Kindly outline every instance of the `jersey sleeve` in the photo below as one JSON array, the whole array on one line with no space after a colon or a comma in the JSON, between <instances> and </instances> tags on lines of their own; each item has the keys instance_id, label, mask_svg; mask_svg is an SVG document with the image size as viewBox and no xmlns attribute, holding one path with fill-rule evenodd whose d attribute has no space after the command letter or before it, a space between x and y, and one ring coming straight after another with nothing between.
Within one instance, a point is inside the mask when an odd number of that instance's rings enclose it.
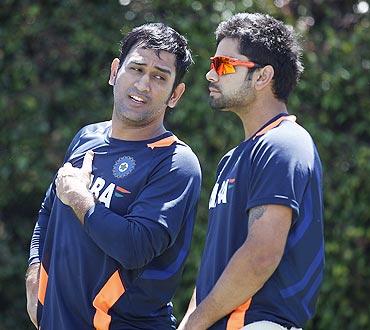
<instances>
[{"instance_id":1,"label":"jersey sleeve","mask_svg":"<svg viewBox=\"0 0 370 330\"><path fill-rule=\"evenodd\" d=\"M297 137L296 139L288 139L283 135L279 136L276 134L267 139L263 139L257 143L253 151L251 169L248 188L249 196L246 208L248 210L254 207L262 205L273 204L285 205L293 209L293 222L299 214L299 207L302 201L304 192L310 179L312 164L314 156L314 150L313 143L310 139Z\"/></svg>"},{"instance_id":2,"label":"jersey sleeve","mask_svg":"<svg viewBox=\"0 0 370 330\"><path fill-rule=\"evenodd\" d=\"M34 228L33 234L31 239L29 260L28 261L29 265L36 263L40 263L42 254L45 236L52 204L55 197L55 187L54 183L51 183L46 193L39 212L37 221Z\"/></svg>"},{"instance_id":3,"label":"jersey sleeve","mask_svg":"<svg viewBox=\"0 0 370 330\"><path fill-rule=\"evenodd\" d=\"M56 195L55 184L55 176L47 191L38 214L38 218L34 228L33 233L31 240L30 246L30 250L28 262L29 265L36 263L40 263L41 260L44 243L46 233L50 214L53 203ZM63 163L67 162L73 149L78 142L80 138L81 134L83 130L80 130L75 136L69 146L65 155Z\"/></svg>"},{"instance_id":4,"label":"jersey sleeve","mask_svg":"<svg viewBox=\"0 0 370 330\"><path fill-rule=\"evenodd\" d=\"M159 255L173 244L186 221L193 221L195 211L200 192L201 175L199 163L194 154L184 155L175 154L161 162L152 173L147 183L135 200L130 206L126 216L120 216L98 203L86 213L84 225L87 233L104 252L116 260L127 269L138 269L149 263L152 259Z\"/></svg>"}]
</instances>

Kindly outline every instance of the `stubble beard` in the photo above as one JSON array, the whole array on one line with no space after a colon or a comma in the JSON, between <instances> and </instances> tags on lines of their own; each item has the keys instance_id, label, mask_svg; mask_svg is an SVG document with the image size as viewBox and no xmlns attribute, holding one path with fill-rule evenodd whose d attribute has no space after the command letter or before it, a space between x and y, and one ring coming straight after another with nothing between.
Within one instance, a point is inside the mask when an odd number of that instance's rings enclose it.
<instances>
[{"instance_id":1,"label":"stubble beard","mask_svg":"<svg viewBox=\"0 0 370 330\"><path fill-rule=\"evenodd\" d=\"M136 109L131 109L125 105L125 102L119 99L120 98L115 99L115 93L113 93L114 97L114 110L113 108L114 117L120 121L124 125L127 127L134 127L141 128L146 126L153 122L156 118L156 115L162 111L163 111L163 108L156 108L154 109L149 107L145 109L135 110ZM170 94L167 99L166 104L167 104L172 94Z\"/></svg>"},{"instance_id":2,"label":"stubble beard","mask_svg":"<svg viewBox=\"0 0 370 330\"><path fill-rule=\"evenodd\" d=\"M133 110L129 109L122 105L119 105L115 104L114 109L115 116L120 122L126 126L139 128L147 125L152 121L153 113L149 112L150 111L137 112Z\"/></svg>"},{"instance_id":3,"label":"stubble beard","mask_svg":"<svg viewBox=\"0 0 370 330\"><path fill-rule=\"evenodd\" d=\"M224 95L220 90L220 94L218 98L209 97L209 103L213 110L227 111L234 110L236 113L242 109L248 109L250 105L254 102L256 96L251 88L251 80L246 80L240 87L240 88L235 90L228 95Z\"/></svg>"}]
</instances>

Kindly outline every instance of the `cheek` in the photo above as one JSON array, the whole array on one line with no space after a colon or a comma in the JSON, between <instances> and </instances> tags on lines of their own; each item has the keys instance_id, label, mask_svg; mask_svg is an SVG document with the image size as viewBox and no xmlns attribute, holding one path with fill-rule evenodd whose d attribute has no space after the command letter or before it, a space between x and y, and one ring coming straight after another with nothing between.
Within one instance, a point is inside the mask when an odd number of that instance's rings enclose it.
<instances>
[{"instance_id":1,"label":"cheek","mask_svg":"<svg viewBox=\"0 0 370 330\"><path fill-rule=\"evenodd\" d=\"M115 85L121 89L134 84L135 79L134 78L130 73L126 72L122 72L117 76L116 80Z\"/></svg>"},{"instance_id":2,"label":"cheek","mask_svg":"<svg viewBox=\"0 0 370 330\"><path fill-rule=\"evenodd\" d=\"M125 95L127 88L127 84L121 80L118 81L117 80L115 86L114 84L113 92L115 97L121 98Z\"/></svg>"},{"instance_id":3,"label":"cheek","mask_svg":"<svg viewBox=\"0 0 370 330\"><path fill-rule=\"evenodd\" d=\"M170 88L167 86L157 86L152 88L152 97L158 101L158 103L167 103L167 100L171 97L172 93L172 88Z\"/></svg>"},{"instance_id":4,"label":"cheek","mask_svg":"<svg viewBox=\"0 0 370 330\"><path fill-rule=\"evenodd\" d=\"M223 85L227 90L231 91L239 89L245 84L245 78L238 74L230 74L228 75L227 76L228 80L223 83Z\"/></svg>"}]
</instances>

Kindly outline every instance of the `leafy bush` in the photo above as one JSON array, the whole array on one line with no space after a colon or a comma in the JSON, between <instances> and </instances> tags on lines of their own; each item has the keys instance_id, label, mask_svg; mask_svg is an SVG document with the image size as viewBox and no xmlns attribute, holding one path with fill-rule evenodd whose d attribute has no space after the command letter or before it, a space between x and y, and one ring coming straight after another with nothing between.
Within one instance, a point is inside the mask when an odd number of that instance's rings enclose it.
<instances>
[{"instance_id":1,"label":"leafy bush","mask_svg":"<svg viewBox=\"0 0 370 330\"><path fill-rule=\"evenodd\" d=\"M180 319L191 295L203 247L207 221L207 201L213 184L216 165L221 156L243 139L241 123L232 115L215 113L208 108L205 76L215 47L213 32L219 21L239 11L259 11L271 14L292 25L302 33L305 51L304 60L306 69L299 86L292 96L289 104L290 112L297 114L299 122L309 130L317 143L324 165L325 179L326 276L315 317L306 329L366 329L370 327L367 294L370 289L370 212L369 208L370 192L370 113L369 84L370 54L369 18L365 0L358 3L350 1L230 1L156 0L84 1L80 0L56 1L27 1L3 0L0 12L0 124L0 182L3 192L0 196L0 310L0 329L32 329L26 314L23 279L26 268L30 236L45 189L59 165L70 139L82 125L110 118L112 106L111 90L107 83L111 59L118 55L121 28L123 33L144 22L163 21L187 35L196 61L186 78L187 91L179 106L167 115L167 127L193 147L201 162L204 176L203 189L191 253L187 263L182 284L175 297L175 310Z\"/></svg>"}]
</instances>

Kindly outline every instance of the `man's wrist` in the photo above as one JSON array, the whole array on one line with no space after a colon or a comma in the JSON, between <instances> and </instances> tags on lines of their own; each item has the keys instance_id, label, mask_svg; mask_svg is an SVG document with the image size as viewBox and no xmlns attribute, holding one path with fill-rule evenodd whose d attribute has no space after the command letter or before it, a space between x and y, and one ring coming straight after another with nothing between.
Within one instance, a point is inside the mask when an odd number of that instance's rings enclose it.
<instances>
[{"instance_id":1,"label":"man's wrist","mask_svg":"<svg viewBox=\"0 0 370 330\"><path fill-rule=\"evenodd\" d=\"M37 263L31 264L28 268L25 275L25 280L28 282L37 282L39 278L39 274L40 264L38 261Z\"/></svg>"},{"instance_id":2,"label":"man's wrist","mask_svg":"<svg viewBox=\"0 0 370 330\"><path fill-rule=\"evenodd\" d=\"M96 204L96 200L94 196L91 192L87 190L86 193L82 194L77 194L76 198L74 198L70 206L81 223L84 224L84 219L86 214L88 210Z\"/></svg>"},{"instance_id":3,"label":"man's wrist","mask_svg":"<svg viewBox=\"0 0 370 330\"><path fill-rule=\"evenodd\" d=\"M187 325L188 325L188 329L197 330L205 330L209 328L212 324L208 324L206 320L206 314L200 315L202 314L199 308L197 308L189 315Z\"/></svg>"}]
</instances>

